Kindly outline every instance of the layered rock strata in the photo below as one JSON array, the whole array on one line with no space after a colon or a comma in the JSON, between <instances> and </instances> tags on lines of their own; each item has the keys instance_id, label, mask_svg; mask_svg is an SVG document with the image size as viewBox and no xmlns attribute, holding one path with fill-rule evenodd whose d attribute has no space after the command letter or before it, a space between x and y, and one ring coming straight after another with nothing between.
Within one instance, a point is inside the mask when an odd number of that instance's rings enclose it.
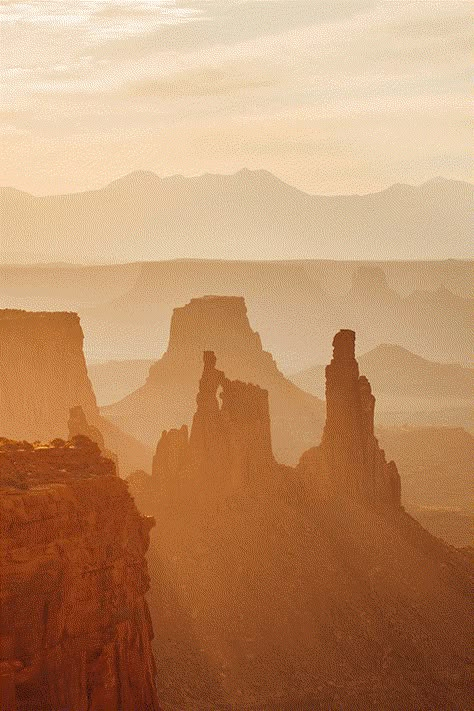
<instances>
[{"instance_id":1,"label":"layered rock strata","mask_svg":"<svg viewBox=\"0 0 474 711\"><path fill-rule=\"evenodd\" d=\"M1 582L0 676L3 706L1 711L59 711L158 711L154 661L151 649L152 627L145 597L149 584L145 555L153 520L139 514L125 482L116 476L113 462L103 457L98 446L85 437L77 436L70 442L57 441L42 447L4 440L0 444L0 514L2 571Z\"/></svg>"}]
</instances>

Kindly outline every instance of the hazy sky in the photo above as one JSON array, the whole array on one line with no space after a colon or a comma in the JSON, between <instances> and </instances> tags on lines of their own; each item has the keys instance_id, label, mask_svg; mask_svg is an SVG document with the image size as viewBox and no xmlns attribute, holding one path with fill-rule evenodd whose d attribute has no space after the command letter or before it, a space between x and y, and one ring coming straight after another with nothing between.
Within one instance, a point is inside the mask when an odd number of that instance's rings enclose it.
<instances>
[{"instance_id":1,"label":"hazy sky","mask_svg":"<svg viewBox=\"0 0 474 711\"><path fill-rule=\"evenodd\" d=\"M41 0L26 2L1 0L2 182L38 194L65 192L98 187L134 169L149 169L161 175L236 171L243 167L268 169L286 181L310 192L362 192L380 189L393 182L421 182L437 175L470 180L469 72L471 35L470 2L451 0L191 0Z\"/></svg>"}]
</instances>

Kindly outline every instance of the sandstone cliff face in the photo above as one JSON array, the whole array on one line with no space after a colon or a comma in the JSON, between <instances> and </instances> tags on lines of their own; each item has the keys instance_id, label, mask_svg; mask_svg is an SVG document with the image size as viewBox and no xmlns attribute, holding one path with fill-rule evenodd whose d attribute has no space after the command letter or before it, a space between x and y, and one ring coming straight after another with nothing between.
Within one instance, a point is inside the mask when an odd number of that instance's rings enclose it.
<instances>
[{"instance_id":1,"label":"sandstone cliff face","mask_svg":"<svg viewBox=\"0 0 474 711\"><path fill-rule=\"evenodd\" d=\"M320 446L303 454L298 468L310 487L314 487L320 494L336 497L360 498L378 507L395 509L401 506L401 489L400 478L394 461L387 463L374 435L374 419L375 401L370 384L365 376L360 376L355 354L355 332L348 330L340 330L333 340L333 359L326 369L326 398L327 418Z\"/></svg>"},{"instance_id":2,"label":"sandstone cliff face","mask_svg":"<svg viewBox=\"0 0 474 711\"><path fill-rule=\"evenodd\" d=\"M319 399L304 392L287 380L279 370L270 353L263 350L259 334L251 330L244 299L240 297L209 296L193 299L186 306L174 309L171 325L168 349L159 361L152 366L146 384L116 404L103 408L102 412L119 426L153 448L162 430L179 427L184 423L190 427L194 412L195 397L201 373L202 352L209 350L215 352L218 362L229 379L257 384L268 391L270 408L273 446L278 460L287 463L296 463L300 455L319 438L322 430L324 406Z\"/></svg>"},{"instance_id":3,"label":"sandstone cliff face","mask_svg":"<svg viewBox=\"0 0 474 711\"><path fill-rule=\"evenodd\" d=\"M152 628L145 596L149 586L145 556L153 520L139 514L123 480L116 476L113 463L102 456L97 445L80 435L68 443L58 441L47 447L34 448L30 445L3 440L0 444L0 512L2 572L1 578L0 683L4 711L151 711L158 710L155 683L155 666L151 649Z\"/></svg>"},{"instance_id":4,"label":"sandstone cliff face","mask_svg":"<svg viewBox=\"0 0 474 711\"><path fill-rule=\"evenodd\" d=\"M0 310L0 436L31 441L43 441L68 437L68 420L71 408L80 406L89 425L100 432L104 439L104 445L108 450L117 454L124 474L138 468L149 467L151 453L143 446L100 415L88 374L83 352L83 335L78 314L61 312L30 312L11 310Z\"/></svg>"}]
</instances>

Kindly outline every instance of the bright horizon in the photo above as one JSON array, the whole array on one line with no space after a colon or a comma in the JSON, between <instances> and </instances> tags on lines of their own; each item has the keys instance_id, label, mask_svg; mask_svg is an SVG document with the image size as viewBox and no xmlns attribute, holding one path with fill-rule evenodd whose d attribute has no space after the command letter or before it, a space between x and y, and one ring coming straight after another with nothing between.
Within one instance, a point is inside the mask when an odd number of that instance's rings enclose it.
<instances>
[{"instance_id":1,"label":"bright horizon","mask_svg":"<svg viewBox=\"0 0 474 711\"><path fill-rule=\"evenodd\" d=\"M162 176L234 173L243 168L268 170L283 181L311 194L362 194L380 191L395 183L421 184L437 176L470 181L472 176L469 93L471 23L468 2L382 2L375 0L154 0L32 0L28 2L0 1L2 28L1 68L2 82L2 183L39 196L95 190L133 171L146 169Z\"/></svg>"}]
</instances>

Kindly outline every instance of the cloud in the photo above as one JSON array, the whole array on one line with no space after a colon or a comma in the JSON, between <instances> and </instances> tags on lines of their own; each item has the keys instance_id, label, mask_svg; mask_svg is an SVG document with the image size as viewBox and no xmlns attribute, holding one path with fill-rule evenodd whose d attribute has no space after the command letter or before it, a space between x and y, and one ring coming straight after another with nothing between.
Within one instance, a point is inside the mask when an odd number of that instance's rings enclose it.
<instances>
[{"instance_id":1,"label":"cloud","mask_svg":"<svg viewBox=\"0 0 474 711\"><path fill-rule=\"evenodd\" d=\"M12 117L5 115L6 135L11 136L10 172L23 170L19 163L31 162L33 175L50 176L63 171L77 177L68 167L85 154L81 181L95 183L99 169L105 181L112 166L124 173L144 166L160 173L229 171L245 166L264 167L314 191L364 185L389 181L390 165L400 166L396 181L429 176L429 167L446 158L446 164L466 171L458 157L471 149L467 129L468 78L470 33L469 6L464 2L409 2L368 0L32 0L0 3L0 13L10 18L3 23L0 65L5 81L2 97ZM21 153L20 132L28 130L28 152Z\"/></svg>"},{"instance_id":2,"label":"cloud","mask_svg":"<svg viewBox=\"0 0 474 711\"><path fill-rule=\"evenodd\" d=\"M193 52L199 48L217 45L234 45L261 37L265 37L291 31L297 28L344 19L363 12L376 6L375 0L322 0L315 2L301 0L178 0L175 7L176 12L180 11L183 15L176 15L176 22L163 24L152 30L128 39L111 39L107 42L98 42L88 50L96 56L120 58L141 57L160 52Z\"/></svg>"},{"instance_id":3,"label":"cloud","mask_svg":"<svg viewBox=\"0 0 474 711\"><path fill-rule=\"evenodd\" d=\"M274 86L281 82L281 77L275 71L252 62L235 61L217 66L210 66L198 67L163 77L146 79L129 83L126 87L126 93L136 97L178 99L186 97L206 97L227 95L249 90L266 88Z\"/></svg>"}]
</instances>

